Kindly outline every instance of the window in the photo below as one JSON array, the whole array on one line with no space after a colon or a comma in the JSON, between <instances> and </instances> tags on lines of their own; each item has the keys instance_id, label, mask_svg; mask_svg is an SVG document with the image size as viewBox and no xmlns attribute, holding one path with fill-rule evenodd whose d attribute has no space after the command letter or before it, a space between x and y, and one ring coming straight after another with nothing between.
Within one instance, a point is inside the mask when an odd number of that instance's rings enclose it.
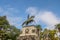
<instances>
[{"instance_id":1,"label":"window","mask_svg":"<svg viewBox=\"0 0 60 40\"><path fill-rule=\"evenodd\" d=\"M32 33L35 33L35 30L32 30Z\"/></svg>"},{"instance_id":2,"label":"window","mask_svg":"<svg viewBox=\"0 0 60 40\"><path fill-rule=\"evenodd\" d=\"M36 39L32 37L31 39L34 40Z\"/></svg>"},{"instance_id":3,"label":"window","mask_svg":"<svg viewBox=\"0 0 60 40\"><path fill-rule=\"evenodd\" d=\"M29 29L27 29L26 28L25 33L29 33Z\"/></svg>"}]
</instances>

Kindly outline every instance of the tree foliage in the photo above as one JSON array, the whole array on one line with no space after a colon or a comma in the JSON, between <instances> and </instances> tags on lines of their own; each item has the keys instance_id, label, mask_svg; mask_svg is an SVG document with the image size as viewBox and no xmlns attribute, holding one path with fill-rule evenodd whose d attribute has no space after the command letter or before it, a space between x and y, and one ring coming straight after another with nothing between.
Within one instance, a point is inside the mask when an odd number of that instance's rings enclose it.
<instances>
[{"instance_id":1,"label":"tree foliage","mask_svg":"<svg viewBox=\"0 0 60 40\"><path fill-rule=\"evenodd\" d=\"M6 17L7 16L0 16L0 39L2 40L6 40L11 39L12 40L16 40L16 38L19 34L20 32L21 31L14 26L11 26L8 21Z\"/></svg>"},{"instance_id":2,"label":"tree foliage","mask_svg":"<svg viewBox=\"0 0 60 40\"><path fill-rule=\"evenodd\" d=\"M56 29L58 29L60 33L60 23L55 25L56 27Z\"/></svg>"},{"instance_id":3,"label":"tree foliage","mask_svg":"<svg viewBox=\"0 0 60 40\"><path fill-rule=\"evenodd\" d=\"M14 25L10 25L6 17L7 16L0 16L0 39L2 40L6 40L11 39L12 40L16 40L20 33L21 33L20 29L17 29ZM58 37L55 37L56 31L57 30L50 30L46 29L42 30L41 25L36 25L36 27L39 33L38 34L40 38L40 39L41 40L41 39L46 40L47 37L49 40L58 40ZM26 26L30 23L34 21L34 16L29 16L28 14L27 20L23 22L22 26L23 25L24 26L25 25ZM55 25L57 29L58 28L60 31L60 24L57 24Z\"/></svg>"}]
</instances>

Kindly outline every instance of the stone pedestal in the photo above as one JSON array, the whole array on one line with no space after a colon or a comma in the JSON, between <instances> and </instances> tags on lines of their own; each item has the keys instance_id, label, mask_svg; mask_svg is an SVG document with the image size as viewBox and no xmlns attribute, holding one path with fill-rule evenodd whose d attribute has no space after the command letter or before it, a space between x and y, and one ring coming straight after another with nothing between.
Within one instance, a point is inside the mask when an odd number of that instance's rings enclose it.
<instances>
[{"instance_id":1,"label":"stone pedestal","mask_svg":"<svg viewBox=\"0 0 60 40\"><path fill-rule=\"evenodd\" d=\"M38 40L38 37L34 36L30 36L32 35L28 36L20 36L20 39L18 40Z\"/></svg>"},{"instance_id":2,"label":"stone pedestal","mask_svg":"<svg viewBox=\"0 0 60 40\"><path fill-rule=\"evenodd\" d=\"M37 33L37 28L33 26L30 26L22 28L22 32L19 37L18 40L39 40L38 32L39 33L38 31Z\"/></svg>"}]
</instances>

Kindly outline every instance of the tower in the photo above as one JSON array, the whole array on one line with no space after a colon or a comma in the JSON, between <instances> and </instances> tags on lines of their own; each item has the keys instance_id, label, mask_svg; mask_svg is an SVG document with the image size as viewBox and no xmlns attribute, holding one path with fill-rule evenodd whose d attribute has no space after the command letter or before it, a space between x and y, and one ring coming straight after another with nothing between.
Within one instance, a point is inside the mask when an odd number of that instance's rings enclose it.
<instances>
[{"instance_id":1,"label":"tower","mask_svg":"<svg viewBox=\"0 0 60 40\"><path fill-rule=\"evenodd\" d=\"M39 32L38 33L37 28L34 26L27 26L23 27L21 31L22 31L22 32L19 36L18 40L39 40L39 34L38 36Z\"/></svg>"}]
</instances>

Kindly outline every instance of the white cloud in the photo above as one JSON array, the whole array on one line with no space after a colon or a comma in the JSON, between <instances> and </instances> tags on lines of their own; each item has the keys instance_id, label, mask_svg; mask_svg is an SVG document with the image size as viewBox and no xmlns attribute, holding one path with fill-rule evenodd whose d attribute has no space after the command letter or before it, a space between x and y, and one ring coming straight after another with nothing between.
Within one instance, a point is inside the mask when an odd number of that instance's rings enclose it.
<instances>
[{"instance_id":1,"label":"white cloud","mask_svg":"<svg viewBox=\"0 0 60 40\"><path fill-rule=\"evenodd\" d=\"M58 18L57 18L55 14L54 16L54 13L47 11L43 13L40 18L43 22L47 24L47 27L45 28L50 29L54 29L56 24L60 23L59 22Z\"/></svg>"},{"instance_id":2,"label":"white cloud","mask_svg":"<svg viewBox=\"0 0 60 40\"><path fill-rule=\"evenodd\" d=\"M27 8L26 12L31 15L36 15L37 11L38 12L36 7L31 7Z\"/></svg>"},{"instance_id":3,"label":"white cloud","mask_svg":"<svg viewBox=\"0 0 60 40\"><path fill-rule=\"evenodd\" d=\"M43 21L49 25L55 25L56 23L60 23L59 22L56 16L51 12L47 12L49 11L45 12L40 16L42 17L40 17L42 21Z\"/></svg>"},{"instance_id":4,"label":"white cloud","mask_svg":"<svg viewBox=\"0 0 60 40\"><path fill-rule=\"evenodd\" d=\"M20 25L21 26L22 21L21 23L22 19L21 17L7 17L7 19L11 25L13 25L17 27L17 29Z\"/></svg>"},{"instance_id":5,"label":"white cloud","mask_svg":"<svg viewBox=\"0 0 60 40\"><path fill-rule=\"evenodd\" d=\"M35 19L34 19L36 23L39 23L41 21L43 22L48 26L45 28L50 29L54 29L55 28L54 25L58 23L60 23L60 22L54 13L50 11L39 11L41 10L38 11L35 7L31 7L30 9L30 7L26 10L28 10L28 13L32 14L30 15L34 14L35 15Z\"/></svg>"}]
</instances>

